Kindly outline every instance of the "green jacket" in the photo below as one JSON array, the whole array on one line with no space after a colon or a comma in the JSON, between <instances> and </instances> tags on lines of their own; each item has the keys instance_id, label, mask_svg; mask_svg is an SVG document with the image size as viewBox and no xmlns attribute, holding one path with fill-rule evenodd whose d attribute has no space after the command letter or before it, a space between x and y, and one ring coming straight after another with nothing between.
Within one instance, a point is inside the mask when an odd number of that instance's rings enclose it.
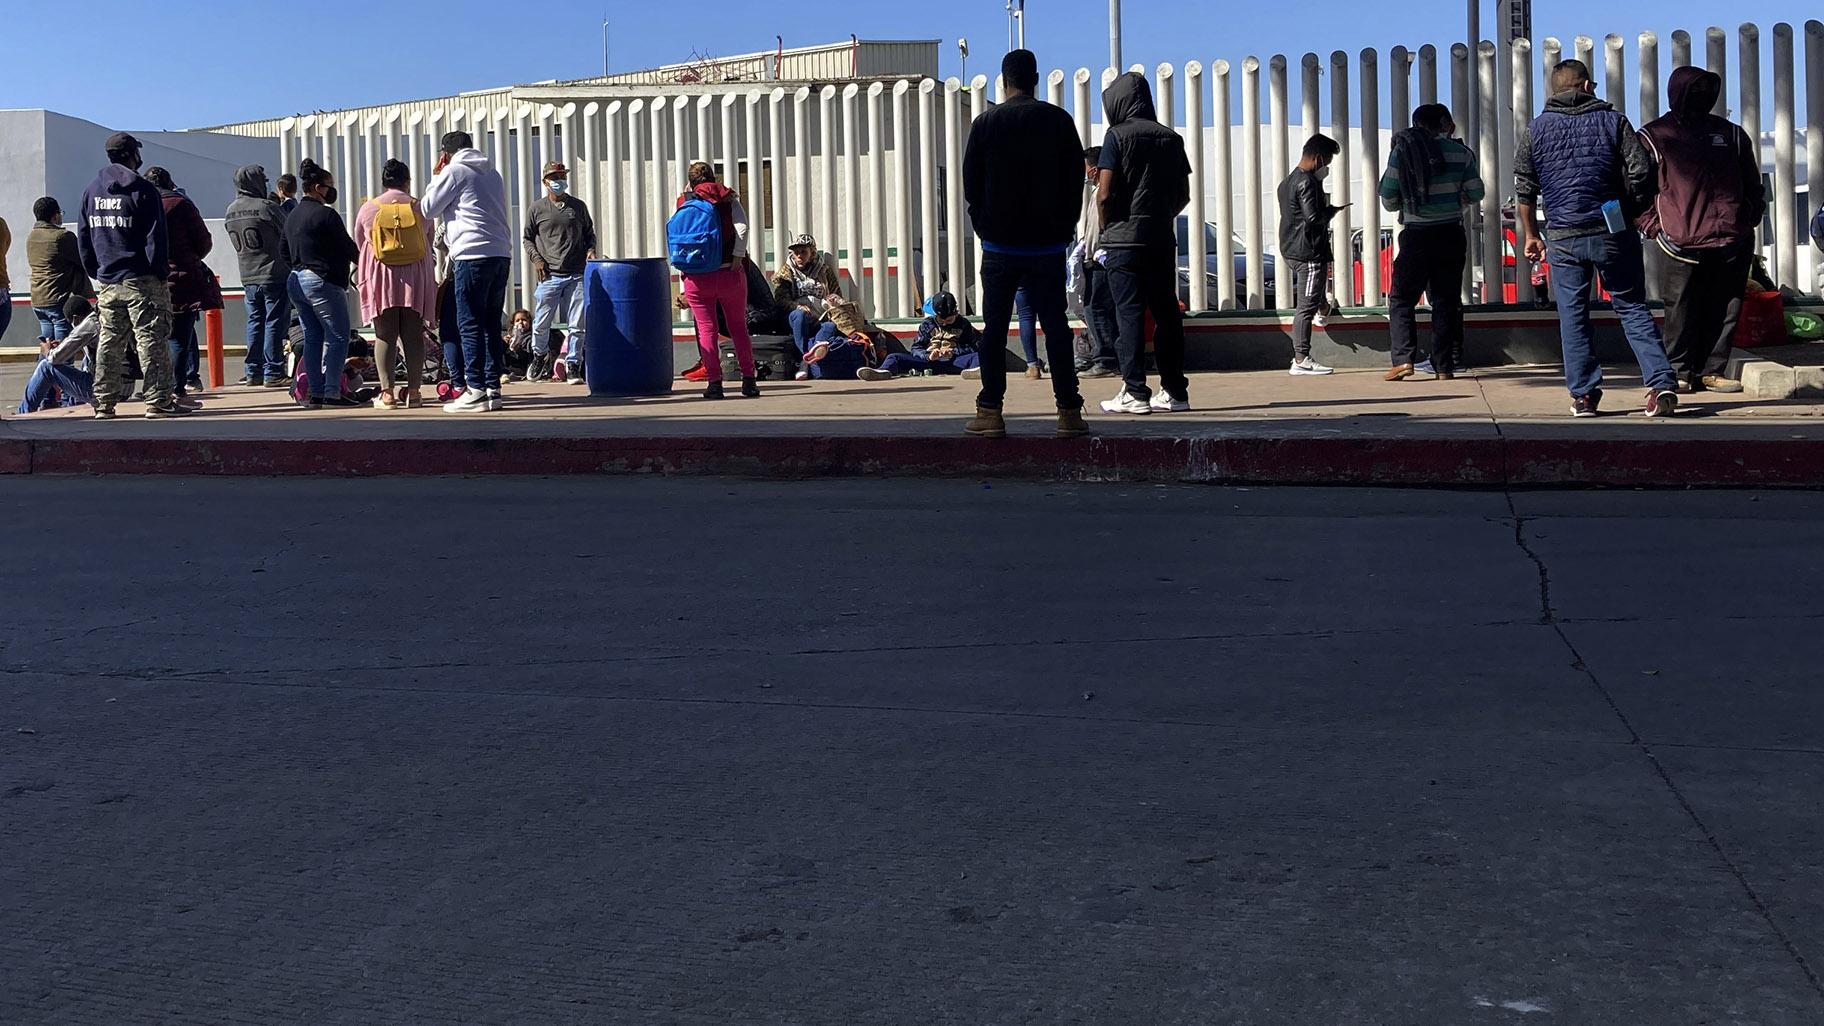
<instances>
[{"instance_id":1,"label":"green jacket","mask_svg":"<svg viewBox=\"0 0 1824 1026\"><path fill-rule=\"evenodd\" d=\"M80 258L76 237L72 231L40 221L34 224L26 240L26 251L30 274L31 305L35 307L60 309L73 294L92 298L94 293Z\"/></svg>"}]
</instances>

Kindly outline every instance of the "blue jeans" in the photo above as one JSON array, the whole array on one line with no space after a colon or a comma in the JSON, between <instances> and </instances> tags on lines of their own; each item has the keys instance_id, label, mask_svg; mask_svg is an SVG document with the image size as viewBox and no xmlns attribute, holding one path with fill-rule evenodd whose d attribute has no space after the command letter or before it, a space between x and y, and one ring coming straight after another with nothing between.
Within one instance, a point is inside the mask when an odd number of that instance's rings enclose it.
<instances>
[{"instance_id":1,"label":"blue jeans","mask_svg":"<svg viewBox=\"0 0 1824 1026\"><path fill-rule=\"evenodd\" d=\"M18 408L19 413L31 413L60 406L68 407L93 403L93 379L90 373L71 366L54 364L48 360L40 360L26 386L24 398Z\"/></svg>"},{"instance_id":2,"label":"blue jeans","mask_svg":"<svg viewBox=\"0 0 1824 1026\"><path fill-rule=\"evenodd\" d=\"M812 340L820 329L821 318L817 314L795 307L788 314L788 323L795 348L801 353L808 351Z\"/></svg>"},{"instance_id":3,"label":"blue jeans","mask_svg":"<svg viewBox=\"0 0 1824 1026\"><path fill-rule=\"evenodd\" d=\"M460 260L453 262L459 328L462 346L464 380L468 389L498 389L504 365L505 347L501 331L510 261L503 257Z\"/></svg>"},{"instance_id":4,"label":"blue jeans","mask_svg":"<svg viewBox=\"0 0 1824 1026\"><path fill-rule=\"evenodd\" d=\"M350 318L345 290L338 288L310 270L292 271L289 284L290 297L298 313L303 333L303 361L307 384L307 397L321 398L327 394L340 395L342 378L350 341ZM335 393L325 392L332 383L336 389Z\"/></svg>"},{"instance_id":5,"label":"blue jeans","mask_svg":"<svg viewBox=\"0 0 1824 1026\"><path fill-rule=\"evenodd\" d=\"M881 370L897 375L915 371L927 371L938 375L960 374L963 370L979 366L980 359L977 353L962 353L950 360L927 360L905 353L896 353L885 357L880 366Z\"/></svg>"},{"instance_id":6,"label":"blue jeans","mask_svg":"<svg viewBox=\"0 0 1824 1026\"><path fill-rule=\"evenodd\" d=\"M245 285L247 352L245 366L247 377L253 382L269 379L283 379L288 375L285 348L288 332L291 302L286 282Z\"/></svg>"},{"instance_id":7,"label":"blue jeans","mask_svg":"<svg viewBox=\"0 0 1824 1026\"><path fill-rule=\"evenodd\" d=\"M805 344L797 346L802 357L818 344L826 344L830 347L824 359L815 363L806 362L802 366L811 378L829 380L855 380L859 369L866 365L866 355L862 347L851 340L832 323L822 323L815 335Z\"/></svg>"},{"instance_id":8,"label":"blue jeans","mask_svg":"<svg viewBox=\"0 0 1824 1026\"><path fill-rule=\"evenodd\" d=\"M200 357L196 331L200 313L193 311L185 313L173 313L171 317L171 336L169 343L172 360L175 395L182 396L186 394L186 382L198 374L200 367Z\"/></svg>"},{"instance_id":9,"label":"blue jeans","mask_svg":"<svg viewBox=\"0 0 1824 1026\"><path fill-rule=\"evenodd\" d=\"M1649 389L1668 390L1675 388L1676 376L1662 346L1661 335L1648 308L1640 237L1631 230L1618 235L1604 234L1548 241L1551 286L1558 306L1567 386L1573 397L1587 396L1598 390L1603 376L1595 352L1589 320L1591 285L1598 271Z\"/></svg>"},{"instance_id":10,"label":"blue jeans","mask_svg":"<svg viewBox=\"0 0 1824 1026\"><path fill-rule=\"evenodd\" d=\"M1015 293L1015 305L1019 326L1019 332L1024 360L1029 364L1037 363L1044 366L1039 356L1037 345L1037 321L1025 288L1021 287Z\"/></svg>"},{"instance_id":11,"label":"blue jeans","mask_svg":"<svg viewBox=\"0 0 1824 1026\"><path fill-rule=\"evenodd\" d=\"M567 360L573 369L581 369L584 337L584 304L585 292L582 275L553 276L537 285L534 291L534 307L533 336L535 352L555 356L550 343L551 330L561 308L564 313L569 345Z\"/></svg>"},{"instance_id":12,"label":"blue jeans","mask_svg":"<svg viewBox=\"0 0 1824 1026\"><path fill-rule=\"evenodd\" d=\"M40 325L39 337L56 341L60 341L68 336L73 327L62 309L53 307L41 307L33 306L33 312Z\"/></svg>"}]
</instances>

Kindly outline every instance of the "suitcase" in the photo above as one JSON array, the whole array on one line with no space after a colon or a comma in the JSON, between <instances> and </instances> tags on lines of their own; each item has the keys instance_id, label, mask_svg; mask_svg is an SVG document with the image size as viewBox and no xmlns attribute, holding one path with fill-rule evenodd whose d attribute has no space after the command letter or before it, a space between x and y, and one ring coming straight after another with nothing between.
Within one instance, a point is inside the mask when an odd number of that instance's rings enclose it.
<instances>
[{"instance_id":1,"label":"suitcase","mask_svg":"<svg viewBox=\"0 0 1824 1026\"><path fill-rule=\"evenodd\" d=\"M763 380L791 380L797 371L800 363L799 354L790 336L780 335L754 335L752 339L757 377ZM729 380L740 380L741 375L734 347L730 340L722 339L719 344L724 377Z\"/></svg>"}]
</instances>

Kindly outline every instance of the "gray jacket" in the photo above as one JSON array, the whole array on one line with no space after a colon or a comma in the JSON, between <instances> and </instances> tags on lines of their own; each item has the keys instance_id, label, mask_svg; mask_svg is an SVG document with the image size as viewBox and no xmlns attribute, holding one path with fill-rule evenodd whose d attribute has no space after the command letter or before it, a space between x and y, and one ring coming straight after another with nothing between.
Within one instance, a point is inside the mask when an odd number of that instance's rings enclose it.
<instances>
[{"instance_id":1,"label":"gray jacket","mask_svg":"<svg viewBox=\"0 0 1824 1026\"><path fill-rule=\"evenodd\" d=\"M268 197L266 172L260 165L249 165L236 170L235 181L238 195L226 211L224 226L237 255L241 280L244 285L283 284L291 270L281 252L280 241L283 235L285 215L278 204Z\"/></svg>"}]
</instances>

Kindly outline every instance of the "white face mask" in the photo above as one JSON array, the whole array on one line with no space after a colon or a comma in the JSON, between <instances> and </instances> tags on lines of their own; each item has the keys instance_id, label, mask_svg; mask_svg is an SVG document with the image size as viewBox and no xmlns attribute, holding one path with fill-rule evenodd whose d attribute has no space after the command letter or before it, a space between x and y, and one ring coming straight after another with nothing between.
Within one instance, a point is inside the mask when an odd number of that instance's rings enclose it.
<instances>
[{"instance_id":1,"label":"white face mask","mask_svg":"<svg viewBox=\"0 0 1824 1026\"><path fill-rule=\"evenodd\" d=\"M1330 177L1331 169L1331 165L1326 165L1317 170L1316 175L1321 180L1326 180Z\"/></svg>"}]
</instances>

